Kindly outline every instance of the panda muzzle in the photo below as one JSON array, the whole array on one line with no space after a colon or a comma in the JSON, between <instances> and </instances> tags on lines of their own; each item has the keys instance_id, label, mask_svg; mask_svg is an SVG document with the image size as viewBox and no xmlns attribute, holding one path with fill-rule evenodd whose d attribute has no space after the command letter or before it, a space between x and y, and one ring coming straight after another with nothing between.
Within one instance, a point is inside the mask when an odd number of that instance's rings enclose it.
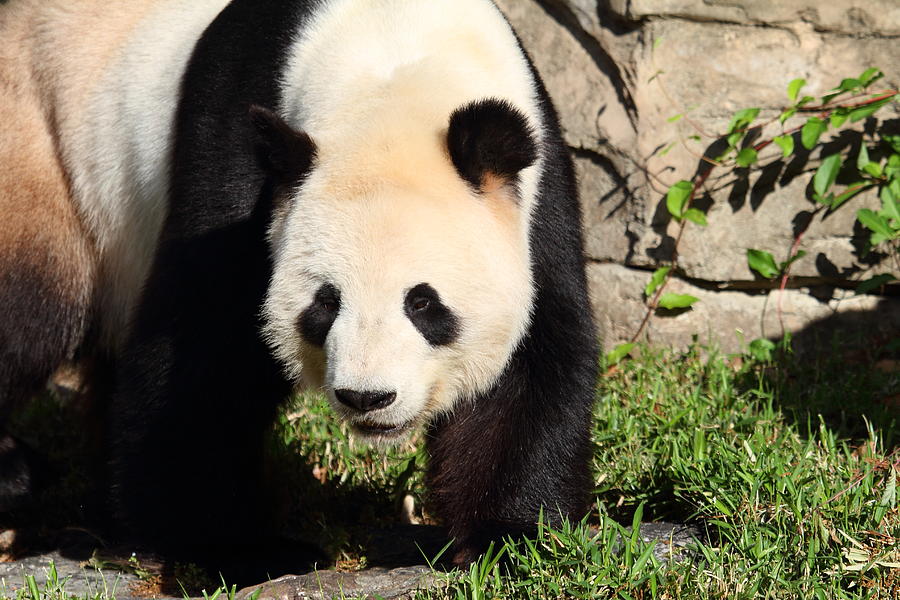
<instances>
[{"instance_id":1,"label":"panda muzzle","mask_svg":"<svg viewBox=\"0 0 900 600\"><path fill-rule=\"evenodd\" d=\"M394 403L396 399L396 392L372 391L358 391L346 389L336 389L334 393L337 400L346 406L361 412L365 413L384 408Z\"/></svg>"}]
</instances>

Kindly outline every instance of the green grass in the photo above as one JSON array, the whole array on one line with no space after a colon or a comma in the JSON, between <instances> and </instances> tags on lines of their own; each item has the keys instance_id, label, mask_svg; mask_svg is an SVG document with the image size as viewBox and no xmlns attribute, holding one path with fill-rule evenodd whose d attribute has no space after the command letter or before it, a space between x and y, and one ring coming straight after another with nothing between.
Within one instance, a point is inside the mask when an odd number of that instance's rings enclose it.
<instances>
[{"instance_id":1,"label":"green grass","mask_svg":"<svg viewBox=\"0 0 900 600\"><path fill-rule=\"evenodd\" d=\"M545 529L536 542L503 547L509 564L488 569L487 559L447 585L446 598L512 597L639 598L900 598L900 524L896 488L900 465L896 408L885 406L898 391L898 373L882 373L869 360L848 366L841 355L811 363L788 355L779 365L750 363L696 350L683 354L644 352L642 358L625 364L601 381L594 432L598 511L592 518L600 527L593 537L583 524L557 532ZM648 547L624 531L619 523L630 523L636 514L646 519L687 520L699 524L706 533L695 546L693 559L661 566L648 552ZM609 551L617 533L627 539L622 553Z\"/></svg>"},{"instance_id":2,"label":"green grass","mask_svg":"<svg viewBox=\"0 0 900 600\"><path fill-rule=\"evenodd\" d=\"M856 354L837 346L824 358L816 360L784 354L771 364L696 348L686 353L642 349L641 356L609 370L600 380L593 436L596 510L584 521L555 530L544 526L535 540L501 544L469 569L442 575L443 585L419 598L607 598L636 599L779 598L900 598L900 519L896 482L900 471L900 429L898 425L900 369L889 354L872 349ZM396 521L401 498L410 493L421 508L427 500L422 483L423 456L413 444L386 454L354 446L320 397L302 397L283 415L270 453L297 478L286 487L302 491L302 505L290 506L285 515L288 530L322 543L338 556L342 568L362 567L370 562L365 539L367 527ZM628 526L642 520L689 521L705 532L682 561L661 564Z\"/></svg>"}]
</instances>

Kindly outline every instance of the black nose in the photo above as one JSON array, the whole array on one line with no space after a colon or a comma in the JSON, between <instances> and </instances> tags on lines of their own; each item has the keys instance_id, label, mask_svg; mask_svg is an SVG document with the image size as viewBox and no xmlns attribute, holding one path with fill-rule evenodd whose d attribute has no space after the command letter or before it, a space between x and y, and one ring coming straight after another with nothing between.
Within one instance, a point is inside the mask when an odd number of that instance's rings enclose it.
<instances>
[{"instance_id":1,"label":"black nose","mask_svg":"<svg viewBox=\"0 0 900 600\"><path fill-rule=\"evenodd\" d=\"M396 398L396 392L363 392L345 389L335 389L335 397L342 403L347 406L363 412L367 412L386 407L393 403Z\"/></svg>"}]
</instances>

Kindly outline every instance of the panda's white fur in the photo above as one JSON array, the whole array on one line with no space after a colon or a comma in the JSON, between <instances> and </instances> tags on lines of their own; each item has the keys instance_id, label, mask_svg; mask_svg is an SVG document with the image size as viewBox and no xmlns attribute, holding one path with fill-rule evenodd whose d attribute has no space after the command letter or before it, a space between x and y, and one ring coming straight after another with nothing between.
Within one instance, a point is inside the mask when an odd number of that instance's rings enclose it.
<instances>
[{"instance_id":1,"label":"panda's white fur","mask_svg":"<svg viewBox=\"0 0 900 600\"><path fill-rule=\"evenodd\" d=\"M317 147L317 163L271 231L276 267L266 306L268 336L279 358L296 378L335 389L396 391L397 402L375 413L361 416L334 401L337 410L366 422L397 426L423 422L435 414L451 409L457 400L485 391L498 377L528 325L532 296L528 231L541 163L521 172L518 193L501 186L482 195L472 190L454 169L445 146L450 113L473 101L488 98L506 99L524 113L538 136L541 129L533 78L508 25L492 3L482 0L432 0L428 2L331 0L294 43L282 81L285 119L291 126L310 135ZM449 308L462 317L461 337L451 346L432 348L403 313L403 292L422 282L432 284ZM324 282L334 283L342 292L342 309L328 336L324 357L302 340L292 323Z\"/></svg>"},{"instance_id":2,"label":"panda's white fur","mask_svg":"<svg viewBox=\"0 0 900 600\"><path fill-rule=\"evenodd\" d=\"M450 113L472 101L490 98L506 100L524 114L539 142L542 126L533 76L509 25L490 0L321 0L313 21L293 40L284 72L276 75L282 83L282 115L291 126L310 135L318 148L314 170L271 226L275 271L265 307L267 339L291 376L299 382L336 389L397 391L396 403L364 419L384 426L420 423L487 389L498 377L528 326L534 292L530 270L529 225L542 161L522 171L515 190L501 181L477 194L460 177L447 155L446 136ZM195 41L228 0L144 0L119 4L93 0L16 0L5 9L10 27L24 23L21 42L29 47L27 70L37 74L57 132L58 152L68 174L74 201L97 254L98 272L96 310L103 339L113 350L121 344L148 271L166 211L173 125L181 78ZM446 347L430 347L402 312L403 291L423 281L432 285L462 321L460 339ZM296 329L297 316L324 280L338 284L346 301L322 352L304 343ZM334 402L343 415L352 412Z\"/></svg>"},{"instance_id":3,"label":"panda's white fur","mask_svg":"<svg viewBox=\"0 0 900 600\"><path fill-rule=\"evenodd\" d=\"M111 3L100 0L14 0L0 12L0 36L6 37L5 53L11 75L36 80L40 104L53 109L48 117L56 133L57 152L67 174L74 201L95 250L99 265L97 312L103 340L111 348L119 347L127 332L129 319L148 271L167 206L168 161L172 140L173 120L178 100L180 79L198 37L229 0L141 0Z\"/></svg>"}]
</instances>

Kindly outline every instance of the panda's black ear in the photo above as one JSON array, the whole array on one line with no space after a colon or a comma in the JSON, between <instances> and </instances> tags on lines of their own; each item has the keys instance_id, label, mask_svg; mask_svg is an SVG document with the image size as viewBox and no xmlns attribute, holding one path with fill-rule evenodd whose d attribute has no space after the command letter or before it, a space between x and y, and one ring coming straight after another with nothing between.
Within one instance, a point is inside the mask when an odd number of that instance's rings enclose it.
<instances>
[{"instance_id":1,"label":"panda's black ear","mask_svg":"<svg viewBox=\"0 0 900 600\"><path fill-rule=\"evenodd\" d=\"M460 176L476 190L483 191L497 181L505 185L512 184L520 171L530 166L537 160L538 150L535 135L525 116L507 101L496 99L485 99L468 104L454 111L450 118L447 140L450 157Z\"/></svg>"},{"instance_id":2,"label":"panda's black ear","mask_svg":"<svg viewBox=\"0 0 900 600\"><path fill-rule=\"evenodd\" d=\"M249 114L256 130L255 151L262 167L278 179L281 184L299 183L308 173L314 161L316 153L315 143L306 133L294 130L280 117L274 112L266 108L253 104L249 108Z\"/></svg>"}]
</instances>

